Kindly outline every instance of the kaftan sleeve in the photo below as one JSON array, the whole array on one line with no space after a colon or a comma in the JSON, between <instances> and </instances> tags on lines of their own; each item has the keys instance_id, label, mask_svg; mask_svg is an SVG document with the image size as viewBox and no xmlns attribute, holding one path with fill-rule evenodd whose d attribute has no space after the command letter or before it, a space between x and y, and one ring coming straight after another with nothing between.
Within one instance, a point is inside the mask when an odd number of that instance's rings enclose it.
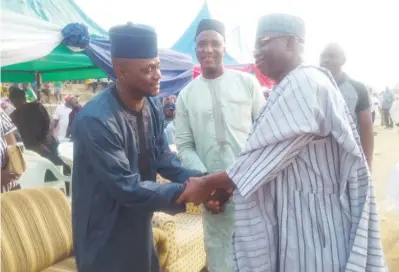
<instances>
[{"instance_id":1,"label":"kaftan sleeve","mask_svg":"<svg viewBox=\"0 0 399 272\"><path fill-rule=\"evenodd\" d=\"M145 209L150 212L167 209L171 207L175 206L175 201L184 190L184 185L174 183L158 184L154 181L145 181L141 180L139 173L132 172L128 158L127 158L120 138L117 133L110 128L107 124L95 118L87 117L78 121L80 122L75 126L74 137L75 145L82 147L86 156L83 161L78 157L73 159L80 163L85 164L86 168L92 172L88 176L102 183L107 189L111 197L123 205L132 208ZM83 182L90 182L90 180L86 180Z\"/></svg>"},{"instance_id":2,"label":"kaftan sleeve","mask_svg":"<svg viewBox=\"0 0 399 272\"><path fill-rule=\"evenodd\" d=\"M248 140L245 148L236 161L227 171L228 176L235 184L240 194L244 197L249 197L261 186L271 181L275 178L290 164L306 145L310 143L316 135L318 128L316 120L317 111L312 100L312 95L306 97L300 88L296 90L283 90L278 98L274 97L275 101L270 102L257 121L255 130Z\"/></svg>"},{"instance_id":3,"label":"kaftan sleeve","mask_svg":"<svg viewBox=\"0 0 399 272\"><path fill-rule=\"evenodd\" d=\"M170 149L166 140L165 134L163 134L163 146L161 151L157 159L157 169L159 174L164 178L169 180L173 182L182 183L186 181L191 177L202 176L203 174L202 172L195 170L184 168L181 163L179 159L175 153L170 151Z\"/></svg>"},{"instance_id":4,"label":"kaftan sleeve","mask_svg":"<svg viewBox=\"0 0 399 272\"><path fill-rule=\"evenodd\" d=\"M175 138L176 144L178 151L179 156L181 159L184 166L188 168L195 169L204 173L208 171L198 155L196 151L194 139L190 124L190 121L188 115L188 111L184 102L181 95L178 98L176 104L176 116L174 121L175 127Z\"/></svg>"}]
</instances>

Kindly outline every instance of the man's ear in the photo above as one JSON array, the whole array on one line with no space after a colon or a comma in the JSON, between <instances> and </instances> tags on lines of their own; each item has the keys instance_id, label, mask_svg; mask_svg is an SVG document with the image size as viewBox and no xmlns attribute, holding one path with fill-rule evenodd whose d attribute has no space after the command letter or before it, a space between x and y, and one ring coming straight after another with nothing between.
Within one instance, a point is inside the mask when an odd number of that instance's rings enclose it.
<instances>
[{"instance_id":1,"label":"man's ear","mask_svg":"<svg viewBox=\"0 0 399 272\"><path fill-rule=\"evenodd\" d=\"M115 74L117 78L122 79L123 77L124 72L124 68L121 62L119 61L114 61L112 62Z\"/></svg>"},{"instance_id":2,"label":"man's ear","mask_svg":"<svg viewBox=\"0 0 399 272\"><path fill-rule=\"evenodd\" d=\"M290 36L288 36L286 40L287 41L286 44L286 48L290 51L294 51L295 49L295 38Z\"/></svg>"},{"instance_id":3,"label":"man's ear","mask_svg":"<svg viewBox=\"0 0 399 272\"><path fill-rule=\"evenodd\" d=\"M342 56L341 65L345 65L346 61L346 56L344 55Z\"/></svg>"}]
</instances>

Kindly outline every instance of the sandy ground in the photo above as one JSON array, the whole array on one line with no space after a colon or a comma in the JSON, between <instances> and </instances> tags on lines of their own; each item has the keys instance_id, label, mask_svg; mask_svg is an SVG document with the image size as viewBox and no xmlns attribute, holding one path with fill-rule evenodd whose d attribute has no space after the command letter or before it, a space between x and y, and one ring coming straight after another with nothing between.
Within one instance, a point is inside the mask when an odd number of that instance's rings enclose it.
<instances>
[{"instance_id":1,"label":"sandy ground","mask_svg":"<svg viewBox=\"0 0 399 272\"><path fill-rule=\"evenodd\" d=\"M392 203L387 200L387 193L388 185L391 180L391 176L395 165L399 163L399 129L389 129L389 130L376 126L375 131L379 133L375 138L375 143L372 176L376 194L379 214L380 216L381 232L384 249L389 267L391 271L399 271L399 215L392 205ZM379 124L380 120L376 120L376 124Z\"/></svg>"},{"instance_id":2,"label":"sandy ground","mask_svg":"<svg viewBox=\"0 0 399 272\"><path fill-rule=\"evenodd\" d=\"M385 129L379 126L380 121L377 115L375 130L378 133L375 137L375 143L372 176L376 194L378 207L381 223L381 232L383 244L390 271L399 271L399 215L392 205L392 203L387 200L387 188L391 179L391 175L395 165L399 163L399 129ZM92 92L83 85L70 86L63 93L65 96L69 91L80 95L80 102L84 103L92 97ZM56 104L53 100L52 103L46 105L50 113L54 111Z\"/></svg>"}]
</instances>

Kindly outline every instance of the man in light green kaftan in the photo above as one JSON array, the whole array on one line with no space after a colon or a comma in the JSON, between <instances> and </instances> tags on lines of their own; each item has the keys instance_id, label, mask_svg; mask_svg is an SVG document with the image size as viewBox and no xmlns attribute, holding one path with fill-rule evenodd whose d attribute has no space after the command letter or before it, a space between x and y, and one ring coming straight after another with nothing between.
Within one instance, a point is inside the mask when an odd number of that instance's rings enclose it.
<instances>
[{"instance_id":1,"label":"man in light green kaftan","mask_svg":"<svg viewBox=\"0 0 399 272\"><path fill-rule=\"evenodd\" d=\"M201 21L198 27L196 39L196 51L198 60L201 65L202 74L195 79L184 89L179 94L176 105L175 136L178 153L184 166L204 172L213 173L225 169L233 163L245 144L253 122L257 117L260 109L265 102L260 85L256 78L248 73L232 70L225 70L223 64L223 58L225 50L224 27L220 22L207 19ZM215 214L210 212L207 207L203 207L203 219L205 243L207 253L208 271L213 272L234 272L232 236L234 229L234 210L233 203L229 203L221 213Z\"/></svg>"}]
</instances>

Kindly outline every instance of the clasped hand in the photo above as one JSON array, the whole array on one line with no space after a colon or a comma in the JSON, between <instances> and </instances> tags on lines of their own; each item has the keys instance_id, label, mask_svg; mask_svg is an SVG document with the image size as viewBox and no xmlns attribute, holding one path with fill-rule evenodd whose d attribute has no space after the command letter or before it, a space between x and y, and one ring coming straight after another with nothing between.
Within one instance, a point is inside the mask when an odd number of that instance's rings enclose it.
<instances>
[{"instance_id":1,"label":"clasped hand","mask_svg":"<svg viewBox=\"0 0 399 272\"><path fill-rule=\"evenodd\" d=\"M180 196L177 201L179 204L188 202L193 203L196 205L203 203L208 210L213 213L217 213L223 211L225 205L228 201L233 191L232 189L227 191L223 189L218 189L212 188L209 183L210 183L206 176L201 177L193 177L189 179L186 183L186 187L184 191Z\"/></svg>"}]
</instances>

